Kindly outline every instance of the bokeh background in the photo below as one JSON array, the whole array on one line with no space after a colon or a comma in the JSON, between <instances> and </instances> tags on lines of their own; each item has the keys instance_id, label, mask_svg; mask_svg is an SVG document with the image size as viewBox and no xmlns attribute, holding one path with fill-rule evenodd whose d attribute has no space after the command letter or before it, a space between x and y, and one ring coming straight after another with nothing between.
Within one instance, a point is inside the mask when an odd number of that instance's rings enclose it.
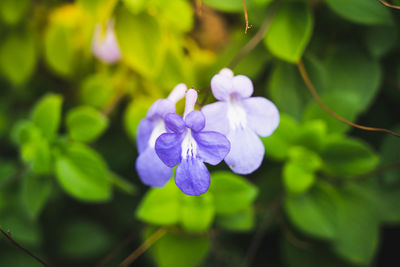
<instances>
[{"instance_id":1,"label":"bokeh background","mask_svg":"<svg viewBox=\"0 0 400 267\"><path fill-rule=\"evenodd\" d=\"M373 0L245 0L250 27L246 34L243 0L82 0L72 1L50 0L0 0L0 226L6 233L9 229L12 238L51 266L117 266L142 244L151 245L132 266L385 266L400 266L397 243L400 238L400 139L385 133L362 131L340 122L324 111L310 95L295 63L302 61L321 99L337 114L360 124L400 131L400 60L399 33L400 13ZM210 80L222 67L232 67L235 73L249 76L254 83L256 96L264 96L276 103L281 115L280 125L273 135L263 139L267 155L260 169L248 176L239 176L231 173L225 164L210 168L212 181L209 192L199 197L184 196L173 182L161 189L151 189L141 184L133 166L137 155L135 140L137 125L155 100L166 97L175 85L182 82L198 90L201 103L214 102L210 90ZM42 266L2 235L0 242L0 267ZM247 50L249 42L257 45Z\"/></svg>"}]
</instances>

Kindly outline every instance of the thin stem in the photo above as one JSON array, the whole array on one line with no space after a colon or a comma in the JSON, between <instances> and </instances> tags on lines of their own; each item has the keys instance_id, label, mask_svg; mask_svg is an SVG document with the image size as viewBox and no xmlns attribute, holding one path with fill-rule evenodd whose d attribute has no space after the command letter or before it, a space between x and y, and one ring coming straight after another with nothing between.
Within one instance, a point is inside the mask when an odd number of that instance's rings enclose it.
<instances>
[{"instance_id":1,"label":"thin stem","mask_svg":"<svg viewBox=\"0 0 400 267\"><path fill-rule=\"evenodd\" d=\"M302 61L301 60L297 63L298 69L305 84L308 89L315 100L321 108L322 108L329 114L338 120L352 127L367 131L384 132L392 135L400 138L400 134L399 134L387 129L381 128L370 127L357 124L349 121L340 116L334 112L323 103L315 89L309 77Z\"/></svg>"},{"instance_id":2,"label":"thin stem","mask_svg":"<svg viewBox=\"0 0 400 267\"><path fill-rule=\"evenodd\" d=\"M390 8L400 10L400 6L395 5L387 3L386 1L382 0L378 0L380 3Z\"/></svg>"},{"instance_id":3,"label":"thin stem","mask_svg":"<svg viewBox=\"0 0 400 267\"><path fill-rule=\"evenodd\" d=\"M196 0L195 3L195 7L196 13L198 17L202 17L202 0Z\"/></svg>"},{"instance_id":4,"label":"thin stem","mask_svg":"<svg viewBox=\"0 0 400 267\"><path fill-rule=\"evenodd\" d=\"M249 25L248 16L246 2L245 0L242 0L243 4L244 15L245 19L245 32L247 35L247 31L250 27Z\"/></svg>"},{"instance_id":5,"label":"thin stem","mask_svg":"<svg viewBox=\"0 0 400 267\"><path fill-rule=\"evenodd\" d=\"M120 265L122 267L127 267L132 263L139 257L148 249L161 238L166 234L167 230L164 228L159 228L156 232L147 239L146 238L145 242L129 255Z\"/></svg>"},{"instance_id":6,"label":"thin stem","mask_svg":"<svg viewBox=\"0 0 400 267\"><path fill-rule=\"evenodd\" d=\"M278 6L277 2L275 2L270 5L268 12L264 21L262 25L258 31L252 38L242 49L235 57L228 66L230 69L234 69L243 58L249 53L262 41L270 26L276 13L277 7Z\"/></svg>"},{"instance_id":7,"label":"thin stem","mask_svg":"<svg viewBox=\"0 0 400 267\"><path fill-rule=\"evenodd\" d=\"M27 249L25 248L16 241L11 237L10 231L7 232L7 233L2 229L0 227L0 232L15 246L30 256L38 262L42 264L44 266L50 266L42 260Z\"/></svg>"}]
</instances>

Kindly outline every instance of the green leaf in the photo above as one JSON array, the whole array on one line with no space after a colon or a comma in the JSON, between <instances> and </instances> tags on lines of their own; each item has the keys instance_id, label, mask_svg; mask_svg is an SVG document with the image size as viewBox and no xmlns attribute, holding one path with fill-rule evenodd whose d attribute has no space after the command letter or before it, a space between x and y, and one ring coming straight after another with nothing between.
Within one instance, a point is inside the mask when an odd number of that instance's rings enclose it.
<instances>
[{"instance_id":1,"label":"green leaf","mask_svg":"<svg viewBox=\"0 0 400 267\"><path fill-rule=\"evenodd\" d=\"M170 181L169 183L162 188L152 188L144 197L136 211L136 215L139 219L149 223L161 225L172 225L177 224L180 220L180 193L174 182Z\"/></svg>"},{"instance_id":2,"label":"green leaf","mask_svg":"<svg viewBox=\"0 0 400 267\"><path fill-rule=\"evenodd\" d=\"M148 7L151 2L149 4L149 1L145 0L122 0L122 1L128 10L134 14L138 14L143 11Z\"/></svg>"},{"instance_id":3,"label":"green leaf","mask_svg":"<svg viewBox=\"0 0 400 267\"><path fill-rule=\"evenodd\" d=\"M49 139L53 138L56 135L60 125L61 118L61 114L62 102L63 100L61 95L55 94L48 94L41 98L36 104L32 112L32 120L35 124L41 131L44 136Z\"/></svg>"},{"instance_id":4,"label":"green leaf","mask_svg":"<svg viewBox=\"0 0 400 267\"><path fill-rule=\"evenodd\" d=\"M215 9L225 12L230 12L234 13L235 12L243 12L243 4L242 0L203 0L203 3ZM250 2L248 1L247 1L245 2Z\"/></svg>"},{"instance_id":5,"label":"green leaf","mask_svg":"<svg viewBox=\"0 0 400 267\"><path fill-rule=\"evenodd\" d=\"M0 47L0 67L2 71L9 81L13 84L18 86L24 84L30 77L34 71L37 59L36 58L36 52L35 41L31 35L17 35L15 34L8 37Z\"/></svg>"},{"instance_id":6,"label":"green leaf","mask_svg":"<svg viewBox=\"0 0 400 267\"><path fill-rule=\"evenodd\" d=\"M215 172L211 174L211 183L210 190L214 196L214 200L215 210L218 215L227 215L235 213L244 209L251 205L255 199L258 193L258 191L256 187L242 177L229 172L221 171L219 172Z\"/></svg>"},{"instance_id":7,"label":"green leaf","mask_svg":"<svg viewBox=\"0 0 400 267\"><path fill-rule=\"evenodd\" d=\"M28 214L32 219L36 219L39 215L44 207L50 195L52 187L52 180L47 177L42 177L31 174L33 173L29 173L23 178L22 189L22 198Z\"/></svg>"},{"instance_id":8,"label":"green leaf","mask_svg":"<svg viewBox=\"0 0 400 267\"><path fill-rule=\"evenodd\" d=\"M306 234L319 238L326 239L332 239L336 237L336 230L334 220L336 210L333 198L332 188L326 187L324 189L316 188L306 194L300 195L292 195L286 197L284 205L286 213L293 224L300 230Z\"/></svg>"},{"instance_id":9,"label":"green leaf","mask_svg":"<svg viewBox=\"0 0 400 267\"><path fill-rule=\"evenodd\" d=\"M137 97L139 98L134 98L126 110L124 116L124 122L125 128L132 140L136 140L136 136L138 127L141 120L146 117L147 111L154 101L153 99L141 97Z\"/></svg>"},{"instance_id":10,"label":"green leaf","mask_svg":"<svg viewBox=\"0 0 400 267\"><path fill-rule=\"evenodd\" d=\"M382 165L387 166L393 164L398 163L400 158L400 143L398 138L390 135L387 135L383 141L382 145L380 149L381 155L381 161ZM396 169L387 170L381 174L386 184L391 185L400 184L400 171L397 167ZM398 125L395 129L396 132L399 132L400 128Z\"/></svg>"},{"instance_id":11,"label":"green leaf","mask_svg":"<svg viewBox=\"0 0 400 267\"><path fill-rule=\"evenodd\" d=\"M0 189L5 185L7 185L14 177L17 173L18 169L16 163L7 161L0 160ZM2 204L1 202L0 205L0 209L1 211ZM1 201L1 196L0 198L0 203ZM1 221L0 223L1 225Z\"/></svg>"},{"instance_id":12,"label":"green leaf","mask_svg":"<svg viewBox=\"0 0 400 267\"><path fill-rule=\"evenodd\" d=\"M70 138L77 141L86 142L90 142L96 140L106 129L108 125L108 118L96 109L89 106L81 106L68 111L66 119L66 124Z\"/></svg>"},{"instance_id":13,"label":"green leaf","mask_svg":"<svg viewBox=\"0 0 400 267\"><path fill-rule=\"evenodd\" d=\"M305 3L290 2L288 3L282 3L264 39L265 44L272 54L288 62L295 63L299 61L311 37L313 26L313 16L311 10Z\"/></svg>"},{"instance_id":14,"label":"green leaf","mask_svg":"<svg viewBox=\"0 0 400 267\"><path fill-rule=\"evenodd\" d=\"M154 77L157 73L162 64L165 50L163 33L159 24L155 17L142 13L138 15L134 15L125 9L122 8L117 12L115 29L117 37L123 57L123 60L131 67L142 74L149 77Z\"/></svg>"},{"instance_id":15,"label":"green leaf","mask_svg":"<svg viewBox=\"0 0 400 267\"><path fill-rule=\"evenodd\" d=\"M200 196L191 196L183 195L182 197L181 218L181 222L184 229L191 232L203 232L209 229L214 219L215 209L213 203L213 198L212 194L208 193Z\"/></svg>"},{"instance_id":16,"label":"green leaf","mask_svg":"<svg viewBox=\"0 0 400 267\"><path fill-rule=\"evenodd\" d=\"M22 146L22 155L26 160L26 149L28 149L29 153L32 153L32 163L33 171L38 174L49 174L51 171L53 167L52 155L51 154L50 145L48 141L44 139L40 139L33 143L26 144Z\"/></svg>"},{"instance_id":17,"label":"green leaf","mask_svg":"<svg viewBox=\"0 0 400 267\"><path fill-rule=\"evenodd\" d=\"M226 215L218 216L216 221L217 225L227 230L232 231L239 231L237 232L247 231L251 230L254 226L255 217L254 214L254 210L250 207L236 213L230 215Z\"/></svg>"},{"instance_id":18,"label":"green leaf","mask_svg":"<svg viewBox=\"0 0 400 267\"><path fill-rule=\"evenodd\" d=\"M83 201L94 202L101 202L108 201L111 197L111 191L110 174L106 164L99 154L90 148L82 144L71 144L65 153L60 155L56 159L56 174L61 186L67 193L76 198Z\"/></svg>"},{"instance_id":19,"label":"green leaf","mask_svg":"<svg viewBox=\"0 0 400 267\"><path fill-rule=\"evenodd\" d=\"M100 256L105 253L110 247L110 243L111 239L108 232L100 225L97 223L81 220L83 221L74 221L67 224L60 232L61 233L60 240L61 245L60 249L62 254L69 259L82 260Z\"/></svg>"},{"instance_id":20,"label":"green leaf","mask_svg":"<svg viewBox=\"0 0 400 267\"><path fill-rule=\"evenodd\" d=\"M191 30L193 26L194 22L193 13L193 8L191 4L185 0L175 0L166 2L162 0L161 1L157 1L159 5L160 13L160 17L162 17L166 22L171 29L177 30L181 32L186 32Z\"/></svg>"},{"instance_id":21,"label":"green leaf","mask_svg":"<svg viewBox=\"0 0 400 267\"><path fill-rule=\"evenodd\" d=\"M18 23L22 18L28 9L30 4L30 0L21 0L17 1L11 0L4 0L0 1L0 16L4 22L10 25L14 25Z\"/></svg>"},{"instance_id":22,"label":"green leaf","mask_svg":"<svg viewBox=\"0 0 400 267\"><path fill-rule=\"evenodd\" d=\"M91 105L98 108L102 108L108 103L112 96L114 92L113 84L111 79L103 74L96 74L88 76L82 83L81 94L81 98L84 104Z\"/></svg>"},{"instance_id":23,"label":"green leaf","mask_svg":"<svg viewBox=\"0 0 400 267\"><path fill-rule=\"evenodd\" d=\"M297 145L305 147L315 152L319 152L321 150L327 135L327 127L326 123L322 120L313 120L305 123L296 131L300 131L299 132L296 137L294 143Z\"/></svg>"},{"instance_id":24,"label":"green leaf","mask_svg":"<svg viewBox=\"0 0 400 267\"><path fill-rule=\"evenodd\" d=\"M151 249L158 266L163 267L168 267L172 266L177 267L194 267L199 265L204 259L207 255L209 251L210 247L208 238L203 237L193 237L181 235L174 234L168 231L160 240L155 243Z\"/></svg>"},{"instance_id":25,"label":"green leaf","mask_svg":"<svg viewBox=\"0 0 400 267\"><path fill-rule=\"evenodd\" d=\"M395 27L379 26L368 28L365 35L366 45L371 55L376 58L380 58L389 52L396 44L398 37L397 31Z\"/></svg>"},{"instance_id":26,"label":"green leaf","mask_svg":"<svg viewBox=\"0 0 400 267\"><path fill-rule=\"evenodd\" d=\"M377 1L354 0L350 1L344 0L326 0L326 2L331 9L339 15L348 20L357 23L361 24L374 25L387 25L392 24L392 18L389 9L385 7Z\"/></svg>"},{"instance_id":27,"label":"green leaf","mask_svg":"<svg viewBox=\"0 0 400 267\"><path fill-rule=\"evenodd\" d=\"M323 170L328 173L343 178L351 178L371 171L376 167L379 162L379 158L377 156L367 144L356 139L333 138L335 139L328 140L324 147L321 155L323 162Z\"/></svg>"},{"instance_id":28,"label":"green leaf","mask_svg":"<svg viewBox=\"0 0 400 267\"><path fill-rule=\"evenodd\" d=\"M45 33L44 41L45 49L44 48L46 62L53 71L62 76L69 76L72 74L74 67L74 41L72 37L71 32L65 25L58 23L51 23Z\"/></svg>"}]
</instances>

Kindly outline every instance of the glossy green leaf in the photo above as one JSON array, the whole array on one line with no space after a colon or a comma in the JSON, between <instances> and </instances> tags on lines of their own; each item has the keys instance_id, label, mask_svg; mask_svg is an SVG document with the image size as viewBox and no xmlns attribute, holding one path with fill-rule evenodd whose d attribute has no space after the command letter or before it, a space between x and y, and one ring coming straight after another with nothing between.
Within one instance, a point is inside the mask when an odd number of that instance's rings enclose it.
<instances>
[{"instance_id":1,"label":"glossy green leaf","mask_svg":"<svg viewBox=\"0 0 400 267\"><path fill-rule=\"evenodd\" d=\"M314 22L313 21L313 15L309 7L305 3L292 2L287 3L282 3L266 35L264 40L267 47L271 52L273 54L279 58L292 63L298 62L302 55L311 37Z\"/></svg>"},{"instance_id":2,"label":"glossy green leaf","mask_svg":"<svg viewBox=\"0 0 400 267\"><path fill-rule=\"evenodd\" d=\"M66 124L70 138L77 141L86 142L90 142L96 140L106 129L108 125L108 118L99 111L89 106L81 106L71 110L67 113Z\"/></svg>"},{"instance_id":3,"label":"glossy green leaf","mask_svg":"<svg viewBox=\"0 0 400 267\"><path fill-rule=\"evenodd\" d=\"M344 0L326 0L326 2L331 9L338 14L344 18L350 21L361 24L376 25L387 25L392 23L392 20L390 10L377 1L354 0L350 1Z\"/></svg>"},{"instance_id":4,"label":"glossy green leaf","mask_svg":"<svg viewBox=\"0 0 400 267\"><path fill-rule=\"evenodd\" d=\"M59 155L56 159L56 175L59 182L62 187L67 193L76 198L83 201L94 202L101 202L108 201L111 197L111 191L110 174L106 164L99 154L95 151L88 147L80 144L72 144L67 149L66 153Z\"/></svg>"},{"instance_id":5,"label":"glossy green leaf","mask_svg":"<svg viewBox=\"0 0 400 267\"><path fill-rule=\"evenodd\" d=\"M41 131L44 136L49 139L53 138L56 134L59 128L61 119L61 111L63 99L62 96L55 94L47 94L39 100L32 111L32 120L35 124Z\"/></svg>"},{"instance_id":6,"label":"glossy green leaf","mask_svg":"<svg viewBox=\"0 0 400 267\"><path fill-rule=\"evenodd\" d=\"M52 186L52 180L48 177L42 177L31 174L29 174L23 177L22 190L22 198L28 214L31 218L36 219L40 214L45 205L49 198L51 192Z\"/></svg>"},{"instance_id":7,"label":"glossy green leaf","mask_svg":"<svg viewBox=\"0 0 400 267\"><path fill-rule=\"evenodd\" d=\"M227 230L232 231L239 231L237 232L247 231L251 230L254 226L255 221L254 210L250 207L236 213L230 215L226 215L218 216L216 221L217 225Z\"/></svg>"},{"instance_id":8,"label":"glossy green leaf","mask_svg":"<svg viewBox=\"0 0 400 267\"><path fill-rule=\"evenodd\" d=\"M8 24L11 25L17 24L22 18L28 9L30 4L30 0L21 0L17 1L11 0L4 0L0 1L0 16L3 21Z\"/></svg>"},{"instance_id":9,"label":"glossy green leaf","mask_svg":"<svg viewBox=\"0 0 400 267\"><path fill-rule=\"evenodd\" d=\"M215 209L213 203L213 198L212 194L207 193L200 196L191 196L183 195L182 197L181 218L181 222L184 229L190 232L203 232L209 229L214 219Z\"/></svg>"},{"instance_id":10,"label":"glossy green leaf","mask_svg":"<svg viewBox=\"0 0 400 267\"><path fill-rule=\"evenodd\" d=\"M255 199L258 193L257 188L249 182L240 176L234 174L230 172L220 171L222 172L215 172L211 174L211 180L210 191L213 193L214 197L215 210L218 215L226 215L235 213L244 209L250 206Z\"/></svg>"},{"instance_id":11,"label":"glossy green leaf","mask_svg":"<svg viewBox=\"0 0 400 267\"><path fill-rule=\"evenodd\" d=\"M7 37L0 47L0 69L10 82L15 85L21 85L25 83L30 77L34 71L37 59L35 58L37 57L35 41L32 36L28 35L12 35Z\"/></svg>"},{"instance_id":12,"label":"glossy green leaf","mask_svg":"<svg viewBox=\"0 0 400 267\"><path fill-rule=\"evenodd\" d=\"M339 177L340 178L351 178L371 171L376 167L379 162L379 158L377 156L367 144L356 139L335 138L328 141L327 142L324 147L321 155L323 162L323 170L328 173Z\"/></svg>"}]
</instances>

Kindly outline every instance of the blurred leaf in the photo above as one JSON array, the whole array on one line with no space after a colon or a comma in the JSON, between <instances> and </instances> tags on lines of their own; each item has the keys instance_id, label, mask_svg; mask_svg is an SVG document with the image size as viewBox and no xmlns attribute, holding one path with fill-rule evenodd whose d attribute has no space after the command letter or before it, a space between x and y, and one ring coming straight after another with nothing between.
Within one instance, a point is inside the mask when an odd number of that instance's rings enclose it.
<instances>
[{"instance_id":1,"label":"blurred leaf","mask_svg":"<svg viewBox=\"0 0 400 267\"><path fill-rule=\"evenodd\" d=\"M136 211L136 216L141 220L145 221L149 223L161 225L173 225L178 223L180 219L180 193L174 182L170 182L162 188L153 188L149 190L149 191L142 200Z\"/></svg>"},{"instance_id":2,"label":"blurred leaf","mask_svg":"<svg viewBox=\"0 0 400 267\"><path fill-rule=\"evenodd\" d=\"M243 4L242 0L203 0L203 3L215 9L225 12L243 12ZM248 2L253 2L251 1L245 1ZM245 3L248 4L250 3Z\"/></svg>"},{"instance_id":3,"label":"blurred leaf","mask_svg":"<svg viewBox=\"0 0 400 267\"><path fill-rule=\"evenodd\" d=\"M74 68L74 45L70 30L64 25L60 23L55 22L50 24L48 28L45 33L44 41L45 45L45 57L46 61L51 68L58 74L63 76L67 76L71 75Z\"/></svg>"},{"instance_id":4,"label":"blurred leaf","mask_svg":"<svg viewBox=\"0 0 400 267\"><path fill-rule=\"evenodd\" d=\"M216 222L218 226L230 231L248 231L252 229L254 225L254 210L250 207L236 213L229 215L217 216Z\"/></svg>"},{"instance_id":5,"label":"blurred leaf","mask_svg":"<svg viewBox=\"0 0 400 267\"><path fill-rule=\"evenodd\" d=\"M378 1L352 0L353 1L341 0L326 0L326 2L331 9L338 14L344 18L350 21L361 24L376 25L387 25L392 23L391 13L390 13L389 9L380 4Z\"/></svg>"},{"instance_id":6,"label":"blurred leaf","mask_svg":"<svg viewBox=\"0 0 400 267\"><path fill-rule=\"evenodd\" d=\"M30 255L23 253L19 250L14 250L13 252L5 250L2 250L2 254L0 256L0 266L24 267L28 266L31 267L42 267L43 265L35 260Z\"/></svg>"},{"instance_id":7,"label":"blurred leaf","mask_svg":"<svg viewBox=\"0 0 400 267\"><path fill-rule=\"evenodd\" d=\"M35 142L24 144L21 149L22 151L22 156L24 160L32 162L33 171L38 174L49 174L53 168L53 164L51 152L49 142L46 140L41 138Z\"/></svg>"},{"instance_id":8,"label":"blurred leaf","mask_svg":"<svg viewBox=\"0 0 400 267\"><path fill-rule=\"evenodd\" d=\"M158 241L153 245L152 250L155 260L160 267L168 267L172 266L177 267L194 267L199 265L204 259L207 255L210 249L209 244L209 240L204 237L189 237L181 235L177 235L170 232L168 232Z\"/></svg>"},{"instance_id":9,"label":"blurred leaf","mask_svg":"<svg viewBox=\"0 0 400 267\"><path fill-rule=\"evenodd\" d=\"M82 85L81 94L81 98L84 104L91 105L97 108L101 108L105 106L108 102L112 96L114 92L114 90L111 79L103 74L96 74L88 76L83 82Z\"/></svg>"},{"instance_id":10,"label":"blurred leaf","mask_svg":"<svg viewBox=\"0 0 400 267\"><path fill-rule=\"evenodd\" d=\"M29 172L23 179L22 188L22 198L28 214L32 219L36 219L39 215L44 207L50 195L52 187L52 180L48 177L43 177L37 176Z\"/></svg>"},{"instance_id":11,"label":"blurred leaf","mask_svg":"<svg viewBox=\"0 0 400 267\"><path fill-rule=\"evenodd\" d=\"M163 33L159 24L155 17L142 13L138 15L134 15L122 8L117 12L115 29L118 41L120 46L124 61L131 67L142 74L149 77L154 77L161 66L163 60L165 48L163 41Z\"/></svg>"},{"instance_id":12,"label":"blurred leaf","mask_svg":"<svg viewBox=\"0 0 400 267\"><path fill-rule=\"evenodd\" d=\"M229 172L222 171L218 172L211 173L211 181L210 190L214 196L214 201L216 214L221 215L229 215L240 211L246 208L253 203L258 193L258 191L256 187L242 177Z\"/></svg>"},{"instance_id":13,"label":"blurred leaf","mask_svg":"<svg viewBox=\"0 0 400 267\"><path fill-rule=\"evenodd\" d=\"M380 149L381 155L381 165L387 166L393 164L400 163L400 143L398 138L390 135L387 135L384 139ZM385 183L389 185L400 184L400 168L395 168L397 169L387 170L381 174L383 177ZM398 132L400 128L398 125L395 130Z\"/></svg>"},{"instance_id":14,"label":"blurred leaf","mask_svg":"<svg viewBox=\"0 0 400 267\"><path fill-rule=\"evenodd\" d=\"M30 4L30 0L21 0L17 1L13 0L1 0L0 3L0 16L4 22L10 25L13 25L18 23L22 18L28 9Z\"/></svg>"},{"instance_id":15,"label":"blurred leaf","mask_svg":"<svg viewBox=\"0 0 400 267\"><path fill-rule=\"evenodd\" d=\"M78 2L82 5L84 9L90 13L94 18L95 21L100 22L104 22L109 19L113 10L115 5L118 1L112 0L78 0Z\"/></svg>"},{"instance_id":16,"label":"blurred leaf","mask_svg":"<svg viewBox=\"0 0 400 267\"><path fill-rule=\"evenodd\" d=\"M315 152L320 152L327 136L327 130L326 123L321 120L313 120L304 123L297 131L300 132L296 136L294 143L297 145L303 146Z\"/></svg>"},{"instance_id":17,"label":"blurred leaf","mask_svg":"<svg viewBox=\"0 0 400 267\"><path fill-rule=\"evenodd\" d=\"M124 3L128 10L134 14L138 14L148 8L150 2L152 1L142 0L122 0L123 4Z\"/></svg>"},{"instance_id":18,"label":"blurred leaf","mask_svg":"<svg viewBox=\"0 0 400 267\"><path fill-rule=\"evenodd\" d=\"M334 220L333 220L336 213L336 208L334 202L332 189L328 187L322 188L316 188L306 194L287 196L285 200L285 210L290 220L298 229L307 234L313 236L324 239L334 239L336 236L336 229Z\"/></svg>"},{"instance_id":19,"label":"blurred leaf","mask_svg":"<svg viewBox=\"0 0 400 267\"><path fill-rule=\"evenodd\" d=\"M68 111L66 119L66 124L68 131L69 136L74 140L84 142L91 142L97 139L106 129L108 125L108 118L97 110L89 106L81 106Z\"/></svg>"},{"instance_id":20,"label":"blurred leaf","mask_svg":"<svg viewBox=\"0 0 400 267\"><path fill-rule=\"evenodd\" d=\"M56 135L60 125L61 117L61 111L63 99L61 95L55 94L47 94L38 101L32 111L32 120L35 124L41 131L44 136L49 139L53 138Z\"/></svg>"},{"instance_id":21,"label":"blurred leaf","mask_svg":"<svg viewBox=\"0 0 400 267\"><path fill-rule=\"evenodd\" d=\"M8 37L0 47L0 66L2 71L7 78L12 84L17 85L21 85L25 83L30 77L35 70L36 60L36 49L34 40L32 36L28 35L19 35L15 34Z\"/></svg>"},{"instance_id":22,"label":"blurred leaf","mask_svg":"<svg viewBox=\"0 0 400 267\"><path fill-rule=\"evenodd\" d=\"M192 232L203 232L209 229L214 219L215 209L213 203L213 199L212 195L208 193L200 196L192 196L184 195L182 196L181 219L182 225L185 230Z\"/></svg>"},{"instance_id":23,"label":"blurred leaf","mask_svg":"<svg viewBox=\"0 0 400 267\"><path fill-rule=\"evenodd\" d=\"M128 194L132 195L136 195L138 190L137 189L136 185L120 177L114 173L112 173L111 176L111 180L114 185L122 191Z\"/></svg>"},{"instance_id":24,"label":"blurred leaf","mask_svg":"<svg viewBox=\"0 0 400 267\"><path fill-rule=\"evenodd\" d=\"M365 35L366 45L371 55L376 58L380 58L389 52L396 44L398 37L397 31L395 27L376 26L368 28Z\"/></svg>"},{"instance_id":25,"label":"blurred leaf","mask_svg":"<svg viewBox=\"0 0 400 267\"><path fill-rule=\"evenodd\" d=\"M101 202L108 201L111 197L111 191L110 174L106 164L99 154L90 148L81 144L70 144L65 153L60 155L56 158L56 174L58 180L65 191L72 196L83 201L94 202Z\"/></svg>"},{"instance_id":26,"label":"blurred leaf","mask_svg":"<svg viewBox=\"0 0 400 267\"><path fill-rule=\"evenodd\" d=\"M302 56L305 49L311 37L313 26L313 15L309 7L303 3L289 2L291 3L283 3L279 9L264 40L267 47L271 52L273 54L281 59L294 63L298 62Z\"/></svg>"},{"instance_id":27,"label":"blurred leaf","mask_svg":"<svg viewBox=\"0 0 400 267\"><path fill-rule=\"evenodd\" d=\"M11 133L11 138L16 144L21 145L34 141L41 137L41 132L33 122L29 120L20 120L14 125L12 130Z\"/></svg>"},{"instance_id":28,"label":"blurred leaf","mask_svg":"<svg viewBox=\"0 0 400 267\"><path fill-rule=\"evenodd\" d=\"M0 189L10 181L14 176L17 172L17 166L14 162L4 161L0 159ZM0 210L2 205L0 203ZM0 224L1 226L1 221ZM0 201L1 203L1 199Z\"/></svg>"},{"instance_id":29,"label":"blurred leaf","mask_svg":"<svg viewBox=\"0 0 400 267\"><path fill-rule=\"evenodd\" d=\"M132 140L136 140L136 135L138 127L139 124L142 119L146 117L147 111L154 101L153 99L141 97L138 97L133 99L126 110L124 116L124 122L125 128L129 136Z\"/></svg>"},{"instance_id":30,"label":"blurred leaf","mask_svg":"<svg viewBox=\"0 0 400 267\"><path fill-rule=\"evenodd\" d=\"M321 155L323 162L323 170L328 173L337 176L340 178L351 178L371 171L378 165L379 159L377 156L367 144L356 139L335 138L328 141L327 142L324 147Z\"/></svg>"},{"instance_id":31,"label":"blurred leaf","mask_svg":"<svg viewBox=\"0 0 400 267\"><path fill-rule=\"evenodd\" d=\"M62 254L69 259L80 259L78 260L89 259L104 254L110 246L111 239L109 235L102 226L97 223L89 221L75 221L69 223L60 231L61 235L60 240L60 249Z\"/></svg>"},{"instance_id":32,"label":"blurred leaf","mask_svg":"<svg viewBox=\"0 0 400 267\"><path fill-rule=\"evenodd\" d=\"M168 23L170 28L174 30L185 32L189 31L192 29L194 22L193 13L193 7L188 1L184 0L169 0L171 1L158 0L157 2L160 9L160 16Z\"/></svg>"}]
</instances>

